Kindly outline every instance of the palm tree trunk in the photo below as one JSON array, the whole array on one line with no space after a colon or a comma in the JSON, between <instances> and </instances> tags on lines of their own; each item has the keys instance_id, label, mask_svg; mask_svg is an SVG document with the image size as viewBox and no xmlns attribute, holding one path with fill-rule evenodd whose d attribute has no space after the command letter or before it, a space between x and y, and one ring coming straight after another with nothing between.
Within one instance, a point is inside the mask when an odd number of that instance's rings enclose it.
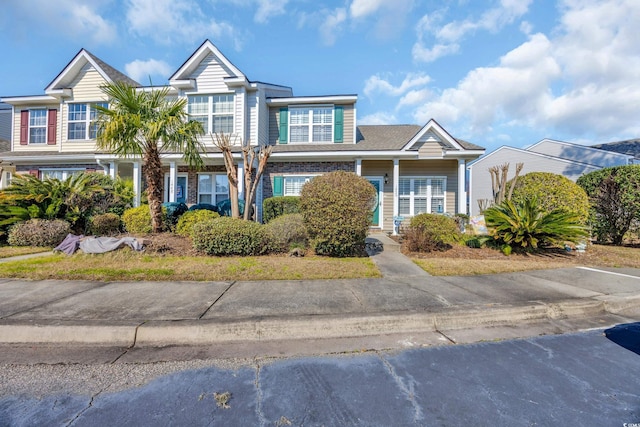
<instances>
[{"instance_id":1,"label":"palm tree trunk","mask_svg":"<svg viewBox=\"0 0 640 427\"><path fill-rule=\"evenodd\" d=\"M146 159L145 163L146 165L145 174L147 182L147 194L151 217L152 227L154 233L161 233L163 228L162 211L163 187L163 171L161 161L157 149L146 153Z\"/></svg>"}]
</instances>

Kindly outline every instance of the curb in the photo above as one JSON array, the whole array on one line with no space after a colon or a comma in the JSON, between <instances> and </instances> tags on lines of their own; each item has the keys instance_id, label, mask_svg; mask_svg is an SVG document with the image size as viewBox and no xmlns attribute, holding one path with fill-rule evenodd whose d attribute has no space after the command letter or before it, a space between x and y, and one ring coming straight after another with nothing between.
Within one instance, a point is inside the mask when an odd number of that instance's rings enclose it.
<instances>
[{"instance_id":1,"label":"curb","mask_svg":"<svg viewBox=\"0 0 640 427\"><path fill-rule=\"evenodd\" d=\"M171 345L208 345L234 342L342 338L352 338L387 334L431 332L482 327L513 326L562 319L578 319L606 313L616 314L621 311L640 307L640 294L628 297L609 297L605 300L572 300L550 303L536 302L518 306L473 306L453 308L446 311L428 312L399 312L384 314L365 314L348 316L334 315L320 315L283 318L279 317L229 320L190 320L134 322L64 321L14 321L6 319L0 322L0 344L43 344L112 346L125 347L157 347Z\"/></svg>"}]
</instances>

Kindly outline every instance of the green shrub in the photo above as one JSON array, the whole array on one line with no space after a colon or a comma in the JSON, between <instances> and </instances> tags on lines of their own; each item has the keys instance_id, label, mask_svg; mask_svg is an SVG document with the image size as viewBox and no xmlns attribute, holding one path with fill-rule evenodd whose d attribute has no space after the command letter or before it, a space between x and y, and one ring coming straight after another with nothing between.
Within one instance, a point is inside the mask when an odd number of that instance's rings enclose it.
<instances>
[{"instance_id":1,"label":"green shrub","mask_svg":"<svg viewBox=\"0 0 640 427\"><path fill-rule=\"evenodd\" d=\"M194 248L209 255L258 255L266 253L269 247L268 237L264 226L255 222L236 218L226 217L221 217L216 219L200 222L194 225L192 237Z\"/></svg>"},{"instance_id":2,"label":"green shrub","mask_svg":"<svg viewBox=\"0 0 640 427\"><path fill-rule=\"evenodd\" d=\"M491 234L497 245L501 246L504 253L508 255L513 248L520 248L526 251L532 251L542 247L557 245L561 245L567 242L577 243L581 240L586 238L588 234L585 226L581 224L581 219L578 214L558 209L548 212L539 206L535 198L517 202L507 200L486 210L484 214L487 225Z\"/></svg>"},{"instance_id":3,"label":"green shrub","mask_svg":"<svg viewBox=\"0 0 640 427\"><path fill-rule=\"evenodd\" d=\"M268 223L273 219L282 215L289 214L299 213L300 209L299 208L300 198L297 196L277 196L275 197L268 198L263 201L263 222Z\"/></svg>"},{"instance_id":4,"label":"green shrub","mask_svg":"<svg viewBox=\"0 0 640 427\"><path fill-rule=\"evenodd\" d=\"M300 210L309 234L312 246L317 254L333 256L351 256L364 254L365 239L372 220L372 209L376 199L376 190L366 179L350 172L336 171L315 178L304 185L301 192L300 201Z\"/></svg>"},{"instance_id":5,"label":"green shrub","mask_svg":"<svg viewBox=\"0 0 640 427\"><path fill-rule=\"evenodd\" d=\"M25 222L15 224L10 228L8 236L8 243L12 246L26 246L53 247L57 246L72 231L69 223L63 220L58 219L54 220L36 219L32 219Z\"/></svg>"},{"instance_id":6,"label":"green shrub","mask_svg":"<svg viewBox=\"0 0 640 427\"><path fill-rule=\"evenodd\" d=\"M537 198L538 207L543 211L548 213L556 209L561 209L576 214L579 218L582 224L586 224L589 216L589 202L588 197L584 190L578 185L564 176L546 172L532 172L518 178L511 199L516 203L520 203L527 199Z\"/></svg>"},{"instance_id":7,"label":"green shrub","mask_svg":"<svg viewBox=\"0 0 640 427\"><path fill-rule=\"evenodd\" d=\"M196 204L189 207L189 211L200 210L207 210L212 211L218 213L218 208L216 205L204 203L199 203L201 204Z\"/></svg>"},{"instance_id":8,"label":"green shrub","mask_svg":"<svg viewBox=\"0 0 640 427\"><path fill-rule=\"evenodd\" d=\"M452 244L461 242L462 237L459 226L455 219L444 215L423 213L412 217L408 226L403 230L404 234L403 243L406 249L412 252L424 252L439 251L449 249Z\"/></svg>"},{"instance_id":9,"label":"green shrub","mask_svg":"<svg viewBox=\"0 0 640 427\"><path fill-rule=\"evenodd\" d=\"M625 234L640 225L640 165L630 165L602 169L586 174L580 177L577 182L587 193L591 201L590 224L598 240L604 242L611 242L618 245L622 244Z\"/></svg>"},{"instance_id":10,"label":"green shrub","mask_svg":"<svg viewBox=\"0 0 640 427\"><path fill-rule=\"evenodd\" d=\"M265 226L271 245L272 252L287 252L294 248L306 248L308 244L308 234L301 214L292 213L294 214L284 214L273 219L268 223Z\"/></svg>"},{"instance_id":11,"label":"green shrub","mask_svg":"<svg viewBox=\"0 0 640 427\"><path fill-rule=\"evenodd\" d=\"M189 210L187 205L182 202L166 202L168 203L163 203L162 207L163 213L164 229L173 231L179 219L183 214Z\"/></svg>"},{"instance_id":12,"label":"green shrub","mask_svg":"<svg viewBox=\"0 0 640 427\"><path fill-rule=\"evenodd\" d=\"M176 233L182 236L192 238L193 229L194 225L198 223L215 219L221 217L218 213L210 210L204 209L198 210L191 210L183 214L178 221L176 227Z\"/></svg>"},{"instance_id":13,"label":"green shrub","mask_svg":"<svg viewBox=\"0 0 640 427\"><path fill-rule=\"evenodd\" d=\"M98 236L116 234L120 231L121 227L121 220L119 216L114 213L107 213L96 215L91 218L90 225L90 229L91 233Z\"/></svg>"},{"instance_id":14,"label":"green shrub","mask_svg":"<svg viewBox=\"0 0 640 427\"><path fill-rule=\"evenodd\" d=\"M127 232L132 233L151 233L152 231L151 217L150 210L148 205L142 205L138 207L125 210L122 217L122 221Z\"/></svg>"}]
</instances>

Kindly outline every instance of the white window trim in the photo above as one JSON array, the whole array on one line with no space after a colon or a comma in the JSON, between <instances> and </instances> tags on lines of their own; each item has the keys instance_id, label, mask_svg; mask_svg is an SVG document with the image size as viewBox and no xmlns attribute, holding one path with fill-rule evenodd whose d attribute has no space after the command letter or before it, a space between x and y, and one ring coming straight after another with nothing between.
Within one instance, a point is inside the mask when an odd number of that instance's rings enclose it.
<instances>
[{"instance_id":1,"label":"white window trim","mask_svg":"<svg viewBox=\"0 0 640 427\"><path fill-rule=\"evenodd\" d=\"M292 144L320 144L333 143L335 140L335 105L329 104L314 104L310 105L296 105L288 107L288 141ZM331 135L329 140L325 141L313 141L313 115L310 113L315 109L331 109L331 119L329 124L317 124L315 125L331 126ZM291 110L307 110L308 118L308 122L306 125L308 128L308 133L309 139L306 141L293 141L292 134L292 127L297 127L306 126L303 124L292 124L291 115Z\"/></svg>"},{"instance_id":2,"label":"white window trim","mask_svg":"<svg viewBox=\"0 0 640 427\"><path fill-rule=\"evenodd\" d=\"M401 214L404 216L411 217L415 216L415 207L414 180L419 179L427 179L427 190L426 201L427 213L431 213L431 207L433 198L432 195L431 179L443 180L443 196L440 197L443 199L443 214L447 212L447 176L400 176L398 180L411 179L410 196L404 196L400 194L400 190L398 190L398 200L403 199L409 199L410 203L409 214Z\"/></svg>"},{"instance_id":3,"label":"white window trim","mask_svg":"<svg viewBox=\"0 0 640 427\"><path fill-rule=\"evenodd\" d=\"M227 176L226 172L197 172L197 180L196 184L197 186L196 203L198 204L203 203L200 201L200 197L202 194L207 195L211 195L211 205L217 205L216 198L217 195L226 194L227 198L229 198L229 192L225 193L220 193L216 192L216 183L215 176ZM212 176L212 191L209 193L202 193L199 183L200 183L200 176L204 176L202 175L207 175Z\"/></svg>"},{"instance_id":4,"label":"white window trim","mask_svg":"<svg viewBox=\"0 0 640 427\"><path fill-rule=\"evenodd\" d=\"M287 179L304 177L305 178L305 184L315 177L322 175L322 174L315 173L317 174L306 174L303 173L299 174L284 174L282 175L283 179L283 196L298 196L301 194L288 194L286 191L286 183Z\"/></svg>"},{"instance_id":5,"label":"white window trim","mask_svg":"<svg viewBox=\"0 0 640 427\"><path fill-rule=\"evenodd\" d=\"M207 128L203 130L207 134L213 133L214 117L231 116L232 120L232 130L231 134L235 134L236 120L237 97L235 92L226 92L222 93L187 93L187 103L186 107L189 118L202 117L207 117ZM233 103L232 112L216 113L213 112L213 100L215 96L233 96ZM207 97L207 113L189 113L189 99L192 97Z\"/></svg>"},{"instance_id":6,"label":"white window trim","mask_svg":"<svg viewBox=\"0 0 640 427\"><path fill-rule=\"evenodd\" d=\"M49 172L62 172L62 179L60 180L65 180L71 175L78 172L83 172L87 170L84 168L40 168L40 175L42 180L47 179L46 174Z\"/></svg>"},{"instance_id":7,"label":"white window trim","mask_svg":"<svg viewBox=\"0 0 640 427\"><path fill-rule=\"evenodd\" d=\"M92 124L96 122L97 116L97 110L95 109L95 105L104 105L108 106L108 103L105 101L95 101L93 102L77 102L67 103L66 116L66 137L67 141L82 141L93 140L96 138L91 138L91 130ZM84 105L86 109L85 114L85 119L81 120L70 120L69 116L71 113L71 105ZM70 124L74 124L77 123L85 123L84 138L70 138L69 132ZM92 110L96 111L96 118L92 121L91 116Z\"/></svg>"},{"instance_id":8,"label":"white window trim","mask_svg":"<svg viewBox=\"0 0 640 427\"><path fill-rule=\"evenodd\" d=\"M28 127L28 133L27 138L28 144L42 145L42 144L46 145L48 138L48 127L49 109L45 107L33 107L29 108ZM31 115L33 111L44 111L45 115L45 122L43 126L32 126L31 121ZM32 141L31 130L37 128L44 128L44 140L41 142L36 142Z\"/></svg>"}]
</instances>

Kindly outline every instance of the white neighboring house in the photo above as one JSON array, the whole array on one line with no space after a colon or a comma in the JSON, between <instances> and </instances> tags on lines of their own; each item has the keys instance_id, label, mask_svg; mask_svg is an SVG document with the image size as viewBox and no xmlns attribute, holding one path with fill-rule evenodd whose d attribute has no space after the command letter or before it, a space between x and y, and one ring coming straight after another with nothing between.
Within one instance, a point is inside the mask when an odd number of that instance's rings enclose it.
<instances>
[{"instance_id":1,"label":"white neighboring house","mask_svg":"<svg viewBox=\"0 0 640 427\"><path fill-rule=\"evenodd\" d=\"M469 209L470 215L480 214L479 201L493 198L491 179L489 168L507 163L510 163L509 179L514 178L516 163L524 163L520 177L530 172L548 172L562 175L575 182L582 175L605 167L629 164L633 162L633 156L605 151L586 146L547 139L545 139L525 149L503 146L471 163L468 167L469 185Z\"/></svg>"}]
</instances>

